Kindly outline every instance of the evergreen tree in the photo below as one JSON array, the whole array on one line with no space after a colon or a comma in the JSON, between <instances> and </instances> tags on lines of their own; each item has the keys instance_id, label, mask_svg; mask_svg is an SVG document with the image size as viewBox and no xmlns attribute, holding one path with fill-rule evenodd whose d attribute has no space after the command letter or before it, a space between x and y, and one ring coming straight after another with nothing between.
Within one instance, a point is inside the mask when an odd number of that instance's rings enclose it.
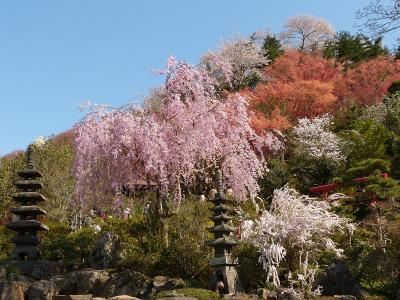
<instances>
[{"instance_id":1,"label":"evergreen tree","mask_svg":"<svg viewBox=\"0 0 400 300\"><path fill-rule=\"evenodd\" d=\"M266 56L273 62L276 58L284 53L284 51L280 42L275 36L271 35L267 35L264 39L262 47L265 56Z\"/></svg>"},{"instance_id":2,"label":"evergreen tree","mask_svg":"<svg viewBox=\"0 0 400 300\"><path fill-rule=\"evenodd\" d=\"M382 43L382 37L377 38L373 40L361 34L352 35L348 32L342 31L335 36L335 38L327 42L323 50L323 55L327 58L334 58L340 62L351 63L356 63L362 61L369 60L381 55L389 55L389 51Z\"/></svg>"}]
</instances>

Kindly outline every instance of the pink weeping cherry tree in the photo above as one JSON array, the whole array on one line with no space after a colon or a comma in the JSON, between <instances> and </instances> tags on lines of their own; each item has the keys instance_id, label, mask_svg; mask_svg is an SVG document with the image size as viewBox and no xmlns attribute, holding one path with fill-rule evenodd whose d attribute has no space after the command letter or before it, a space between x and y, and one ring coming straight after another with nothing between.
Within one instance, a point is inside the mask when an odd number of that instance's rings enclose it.
<instances>
[{"instance_id":1,"label":"pink weeping cherry tree","mask_svg":"<svg viewBox=\"0 0 400 300\"><path fill-rule=\"evenodd\" d=\"M273 135L257 135L250 125L250 115L246 98L237 94L222 99L216 89L216 80L202 68L197 68L185 62L178 61L170 56L166 69L159 72L167 77L161 90L159 107L156 111L133 106L114 109L103 106L93 106L84 119L75 126L76 160L75 166L76 180L76 204L86 208L95 206L98 201L110 201L110 195L118 195L123 186L128 186L137 180L156 183L158 192L164 197L172 198L178 203L183 199L182 188L191 186L199 176L210 180L210 175L217 168L222 168L227 186L231 188L239 199L244 199L248 193L256 193L259 188L256 180L266 170L264 157L267 152L279 149L281 145Z\"/></svg>"}]
</instances>

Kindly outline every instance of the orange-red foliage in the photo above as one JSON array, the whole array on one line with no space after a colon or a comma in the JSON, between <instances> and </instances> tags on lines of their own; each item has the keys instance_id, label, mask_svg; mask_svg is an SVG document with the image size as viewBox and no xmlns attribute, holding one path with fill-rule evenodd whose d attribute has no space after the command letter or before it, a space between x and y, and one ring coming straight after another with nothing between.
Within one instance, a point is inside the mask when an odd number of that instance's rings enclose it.
<instances>
[{"instance_id":1,"label":"orange-red foliage","mask_svg":"<svg viewBox=\"0 0 400 300\"><path fill-rule=\"evenodd\" d=\"M298 118L307 117L313 117L326 113L332 113L346 108L349 104L368 105L381 101L386 93L388 88L393 81L400 78L400 61L396 61L388 57L380 57L357 65L352 68L345 70L341 64L330 59L325 59L317 54L306 53L295 50L289 50L283 55L276 59L273 64L265 68L264 72L266 79L266 83L260 83L255 90L246 90L241 93L250 98L250 105L256 112L253 122L254 128L259 131L272 128L282 130L286 129L296 122Z\"/></svg>"},{"instance_id":2,"label":"orange-red foliage","mask_svg":"<svg viewBox=\"0 0 400 300\"><path fill-rule=\"evenodd\" d=\"M325 59L318 54L313 54L297 51L299 50L289 50L280 56L269 66L264 71L267 81L279 81L287 83L299 80L316 80L324 82L329 82L334 81L340 76L342 68L341 65L330 59Z\"/></svg>"},{"instance_id":3,"label":"orange-red foliage","mask_svg":"<svg viewBox=\"0 0 400 300\"><path fill-rule=\"evenodd\" d=\"M370 105L378 103L382 100L393 81L400 79L400 61L385 57L379 57L363 63L349 70L342 76L342 79L336 82L335 93L339 98L339 106L346 106L351 103L362 105Z\"/></svg>"}]
</instances>

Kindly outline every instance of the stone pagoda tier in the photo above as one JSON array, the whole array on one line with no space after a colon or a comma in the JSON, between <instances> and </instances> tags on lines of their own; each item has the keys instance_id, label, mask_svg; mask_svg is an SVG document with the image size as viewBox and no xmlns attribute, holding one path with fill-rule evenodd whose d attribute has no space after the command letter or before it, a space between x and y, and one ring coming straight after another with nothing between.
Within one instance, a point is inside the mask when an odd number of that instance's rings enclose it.
<instances>
[{"instance_id":1,"label":"stone pagoda tier","mask_svg":"<svg viewBox=\"0 0 400 300\"><path fill-rule=\"evenodd\" d=\"M12 253L11 260L35 260L39 259L40 254L37 247L39 244L39 240L37 236L37 231L48 231L48 227L40 222L37 217L41 215L46 215L46 211L36 204L45 201L46 199L38 190L43 188L42 184L39 180L42 176L40 172L35 169L34 153L34 149L32 145L29 145L27 152L27 164L25 169L17 173L19 175L20 179L15 182L15 185L19 191L11 195L15 201L21 205L19 207L15 207L10 210L14 216L12 222L7 224L6 227L16 232L16 236L12 240L12 242L15 246Z\"/></svg>"},{"instance_id":2,"label":"stone pagoda tier","mask_svg":"<svg viewBox=\"0 0 400 300\"><path fill-rule=\"evenodd\" d=\"M234 211L232 207L231 209L232 200L227 199L223 191L222 173L219 169L217 172L217 192L214 198L209 200L214 204L214 207L210 209L213 213L213 215L210 219L214 222L214 227L208 229L208 231L214 234L214 239L206 242L208 245L214 248L215 256L210 262L213 272L210 282L210 289L218 292L222 294L235 294L243 291L242 287L236 268L237 260L232 259L231 254L232 247L238 243L230 237L231 233L235 232L236 228L229 225L228 222L233 218L229 215Z\"/></svg>"}]
</instances>

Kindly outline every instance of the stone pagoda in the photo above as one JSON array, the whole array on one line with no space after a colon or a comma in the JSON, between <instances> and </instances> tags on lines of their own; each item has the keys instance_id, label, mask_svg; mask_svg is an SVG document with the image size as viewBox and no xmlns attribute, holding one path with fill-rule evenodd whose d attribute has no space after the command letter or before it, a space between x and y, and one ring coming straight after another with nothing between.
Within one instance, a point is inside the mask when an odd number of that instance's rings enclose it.
<instances>
[{"instance_id":1,"label":"stone pagoda","mask_svg":"<svg viewBox=\"0 0 400 300\"><path fill-rule=\"evenodd\" d=\"M213 215L210 219L214 222L214 227L208 229L208 231L214 234L214 239L206 242L208 245L214 248L215 256L210 262L213 272L209 288L222 294L235 294L243 291L241 283L236 269L237 261L231 257L231 253L232 247L238 243L230 238L230 234L236 231L236 228L229 225L228 222L233 218L229 216L234 210L228 205L233 202L227 198L223 191L222 172L218 169L216 181L217 191L213 199L208 200L214 203L214 207L210 209L213 213Z\"/></svg>"},{"instance_id":2,"label":"stone pagoda","mask_svg":"<svg viewBox=\"0 0 400 300\"><path fill-rule=\"evenodd\" d=\"M39 244L39 240L37 235L37 231L47 231L48 227L40 222L37 217L41 215L46 215L46 211L37 205L38 202L46 201L46 199L38 190L44 186L42 184L38 179L42 177L41 173L35 169L34 153L34 149L32 145L29 145L27 152L27 163L26 168L18 173L20 179L14 183L19 191L13 194L12 196L15 201L21 205L19 207L15 207L10 210L13 215L13 221L7 224L6 227L17 232L16 236L12 240L13 244L15 244L11 258L13 260L35 260L39 259L40 254L37 247Z\"/></svg>"}]
</instances>

